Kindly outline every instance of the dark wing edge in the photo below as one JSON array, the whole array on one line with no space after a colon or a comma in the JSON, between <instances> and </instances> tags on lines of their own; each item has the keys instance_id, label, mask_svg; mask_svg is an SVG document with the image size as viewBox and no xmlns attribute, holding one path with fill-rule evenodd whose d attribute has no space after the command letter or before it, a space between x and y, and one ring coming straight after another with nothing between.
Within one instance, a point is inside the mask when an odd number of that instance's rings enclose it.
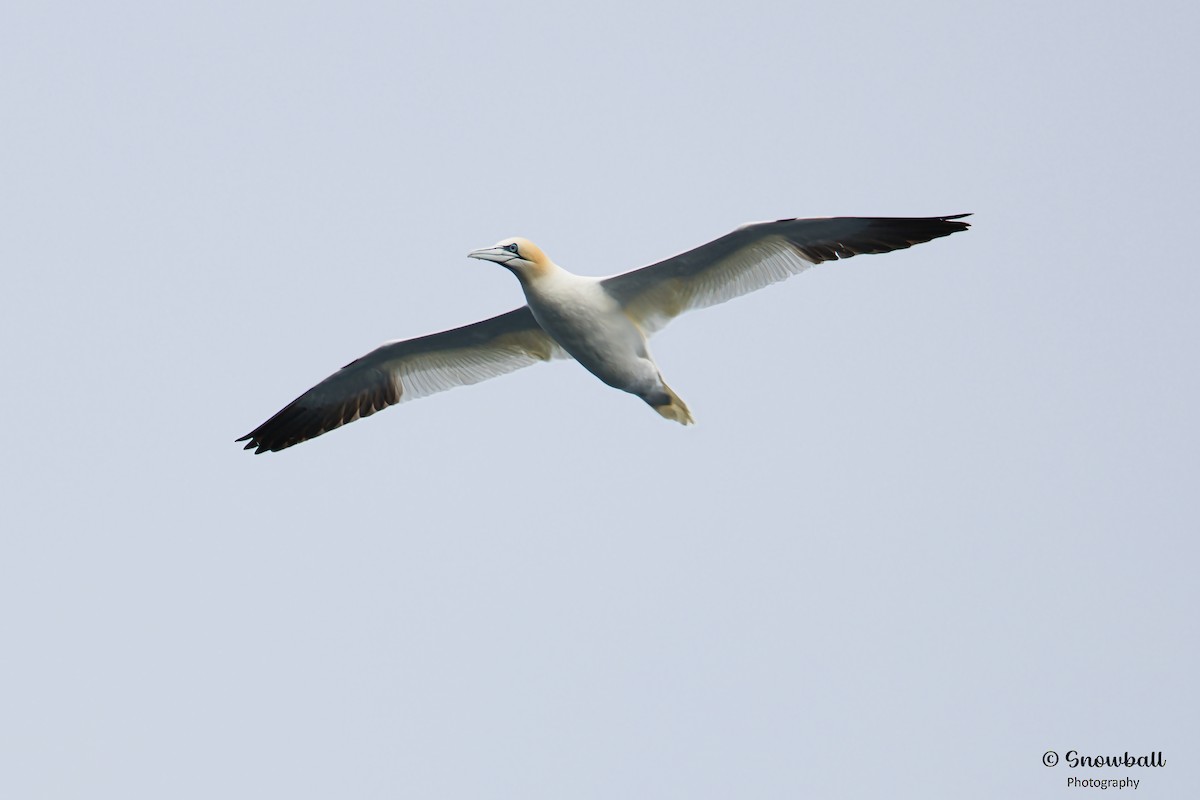
<instances>
[{"instance_id":1,"label":"dark wing edge","mask_svg":"<svg viewBox=\"0 0 1200 800\"><path fill-rule=\"evenodd\" d=\"M311 388L251 432L235 440L256 453L275 452L316 437L395 404L460 385L466 385L562 355L534 319L527 306L476 323L413 339L387 343L350 363Z\"/></svg>"},{"instance_id":2,"label":"dark wing edge","mask_svg":"<svg viewBox=\"0 0 1200 800\"><path fill-rule=\"evenodd\" d=\"M847 258L862 254L878 254L906 248L969 229L970 223L960 221L971 213L936 217L894 218L831 218L819 221L829 223L829 230L817 236L806 237L804 229L800 226L794 235L789 235L788 222L805 223L811 220L781 221L777 223L762 223L767 227L779 225L788 241L807 259L814 263Z\"/></svg>"}]
</instances>

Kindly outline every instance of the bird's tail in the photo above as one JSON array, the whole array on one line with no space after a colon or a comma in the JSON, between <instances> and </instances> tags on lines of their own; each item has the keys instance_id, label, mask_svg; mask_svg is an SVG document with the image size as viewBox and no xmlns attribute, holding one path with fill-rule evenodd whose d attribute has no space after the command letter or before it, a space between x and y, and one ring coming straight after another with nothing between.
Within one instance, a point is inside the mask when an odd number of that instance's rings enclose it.
<instances>
[{"instance_id":1,"label":"bird's tail","mask_svg":"<svg viewBox=\"0 0 1200 800\"><path fill-rule=\"evenodd\" d=\"M663 383L662 387L669 402L651 405L660 415L667 419L675 421L686 426L695 422L687 406L670 387Z\"/></svg>"}]
</instances>

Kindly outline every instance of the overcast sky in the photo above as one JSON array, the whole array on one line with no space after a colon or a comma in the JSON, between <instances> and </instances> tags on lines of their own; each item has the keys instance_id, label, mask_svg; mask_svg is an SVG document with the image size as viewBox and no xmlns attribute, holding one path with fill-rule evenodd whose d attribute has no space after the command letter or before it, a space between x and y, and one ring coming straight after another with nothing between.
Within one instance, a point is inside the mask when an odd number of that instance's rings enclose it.
<instances>
[{"instance_id":1,"label":"overcast sky","mask_svg":"<svg viewBox=\"0 0 1200 800\"><path fill-rule=\"evenodd\" d=\"M193 3L9 3L0 18L0 320L6 374L0 557L0 796L7 798L507 798L1064 797L1067 777L1140 778L1139 797L1182 798L1196 782L1200 493L1199 265L1195 3L514 3L501 4ZM832 215L937 215L974 211L972 230L905 251L824 265L775 288L678 319L652 342L665 376L699 421L684 429L563 361L401 406L282 453L253 457L233 442L315 382L380 343L464 324L524 302L512 275L465 252L522 234L576 273L619 273L701 243L749 220ZM1041 765L1047 751L1165 753L1165 769L1074 770Z\"/></svg>"}]
</instances>

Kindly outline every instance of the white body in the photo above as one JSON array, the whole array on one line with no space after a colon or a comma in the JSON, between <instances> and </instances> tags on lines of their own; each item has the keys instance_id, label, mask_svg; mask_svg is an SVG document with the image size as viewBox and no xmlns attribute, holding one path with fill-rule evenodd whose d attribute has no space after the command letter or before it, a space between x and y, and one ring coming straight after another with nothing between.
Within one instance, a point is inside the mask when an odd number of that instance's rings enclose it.
<instances>
[{"instance_id":1,"label":"white body","mask_svg":"<svg viewBox=\"0 0 1200 800\"><path fill-rule=\"evenodd\" d=\"M555 266L538 274L522 279L521 283L530 309L538 323L556 342L590 372L608 385L639 396L655 405L663 403L668 391L649 352L645 335L601 284L601 279L576 275Z\"/></svg>"}]
</instances>

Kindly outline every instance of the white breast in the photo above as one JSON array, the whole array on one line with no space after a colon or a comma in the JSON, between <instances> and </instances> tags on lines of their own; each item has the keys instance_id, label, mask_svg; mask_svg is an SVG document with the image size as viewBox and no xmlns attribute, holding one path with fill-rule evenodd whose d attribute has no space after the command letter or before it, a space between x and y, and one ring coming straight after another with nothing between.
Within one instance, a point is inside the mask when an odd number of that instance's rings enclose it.
<instances>
[{"instance_id":1,"label":"white breast","mask_svg":"<svg viewBox=\"0 0 1200 800\"><path fill-rule=\"evenodd\" d=\"M650 358L643 333L601 285L600 279L574 275L561 270L524 285L527 301L536 320L555 340L583 366L609 385L628 391L656 385L658 381L658 370Z\"/></svg>"}]
</instances>

